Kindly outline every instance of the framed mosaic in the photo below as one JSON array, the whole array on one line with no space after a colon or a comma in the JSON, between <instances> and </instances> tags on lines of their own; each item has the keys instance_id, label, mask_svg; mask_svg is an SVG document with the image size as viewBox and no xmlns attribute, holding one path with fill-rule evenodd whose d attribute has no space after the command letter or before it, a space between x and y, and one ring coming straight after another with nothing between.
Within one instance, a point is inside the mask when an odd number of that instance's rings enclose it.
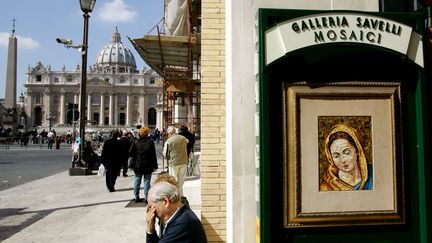
<instances>
[{"instance_id":1,"label":"framed mosaic","mask_svg":"<svg viewBox=\"0 0 432 243\"><path fill-rule=\"evenodd\" d=\"M311 87L305 83L285 83L283 89L284 200L284 228L301 228L331 226L343 226L397 224L405 224L405 209L404 204L401 117L401 83L340 82Z\"/></svg>"}]
</instances>

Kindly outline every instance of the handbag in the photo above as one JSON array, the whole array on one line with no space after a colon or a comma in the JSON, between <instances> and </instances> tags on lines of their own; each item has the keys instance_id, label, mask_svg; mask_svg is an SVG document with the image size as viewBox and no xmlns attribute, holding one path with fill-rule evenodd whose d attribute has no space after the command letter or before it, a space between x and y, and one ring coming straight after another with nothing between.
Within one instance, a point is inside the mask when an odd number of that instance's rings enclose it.
<instances>
[{"instance_id":1,"label":"handbag","mask_svg":"<svg viewBox=\"0 0 432 243\"><path fill-rule=\"evenodd\" d=\"M97 174L99 176L104 176L106 174L106 170L104 165L102 164L100 164Z\"/></svg>"},{"instance_id":2,"label":"handbag","mask_svg":"<svg viewBox=\"0 0 432 243\"><path fill-rule=\"evenodd\" d=\"M135 168L135 161L133 157L136 152L135 145L135 141L133 141L129 149L128 154L129 154L128 161L128 168L133 169Z\"/></svg>"},{"instance_id":3,"label":"handbag","mask_svg":"<svg viewBox=\"0 0 432 243\"><path fill-rule=\"evenodd\" d=\"M133 157L129 157L128 160L128 168L134 169L135 165L135 161L134 161Z\"/></svg>"}]
</instances>

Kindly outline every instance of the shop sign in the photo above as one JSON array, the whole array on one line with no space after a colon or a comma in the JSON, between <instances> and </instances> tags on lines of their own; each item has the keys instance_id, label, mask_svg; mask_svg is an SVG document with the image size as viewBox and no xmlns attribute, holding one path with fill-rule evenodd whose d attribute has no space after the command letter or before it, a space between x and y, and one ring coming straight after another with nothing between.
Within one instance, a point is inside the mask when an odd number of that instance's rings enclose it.
<instances>
[{"instance_id":1,"label":"shop sign","mask_svg":"<svg viewBox=\"0 0 432 243\"><path fill-rule=\"evenodd\" d=\"M392 20L376 16L356 13L339 13L326 13L314 15L303 16L300 18L293 19L280 23L274 27L266 31L265 37L266 45L266 64L268 64L285 54L305 47L322 44L347 42L348 43L358 43L377 46L393 50L397 52L411 56L416 59L418 55L423 56L417 45L421 42L421 37L411 29L413 27ZM417 48L410 48L410 42L414 41ZM423 60L415 60L420 62Z\"/></svg>"}]
</instances>

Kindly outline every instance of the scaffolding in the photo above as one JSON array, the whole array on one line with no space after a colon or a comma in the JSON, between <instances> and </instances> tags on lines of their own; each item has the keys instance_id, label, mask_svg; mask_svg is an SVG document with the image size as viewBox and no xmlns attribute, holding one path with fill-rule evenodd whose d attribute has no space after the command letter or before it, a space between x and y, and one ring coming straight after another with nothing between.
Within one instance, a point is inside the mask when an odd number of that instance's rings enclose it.
<instances>
[{"instance_id":1,"label":"scaffolding","mask_svg":"<svg viewBox=\"0 0 432 243\"><path fill-rule=\"evenodd\" d=\"M163 95L162 114L163 117L162 126L165 131L168 126L177 126L186 124L190 130L199 137L200 131L200 54L201 0L165 0L164 9L164 18L154 27L149 32L156 30L156 34L146 34L143 38L129 39L134 47L146 63L162 77L163 81L161 85Z\"/></svg>"}]
</instances>

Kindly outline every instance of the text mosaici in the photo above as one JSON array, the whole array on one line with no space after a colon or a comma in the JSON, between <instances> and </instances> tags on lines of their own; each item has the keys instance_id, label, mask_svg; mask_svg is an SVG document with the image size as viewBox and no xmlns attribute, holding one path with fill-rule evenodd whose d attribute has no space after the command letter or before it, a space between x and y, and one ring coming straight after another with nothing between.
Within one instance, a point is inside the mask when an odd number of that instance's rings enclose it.
<instances>
[{"instance_id":1,"label":"text mosaici","mask_svg":"<svg viewBox=\"0 0 432 243\"><path fill-rule=\"evenodd\" d=\"M320 43L330 41L343 41L366 42L373 44L381 44L382 40L382 33L384 32L398 36L400 36L402 32L402 27L395 23L378 19L362 17L358 17L353 20L349 19L344 16L322 16L324 17L306 19L292 23L292 30L299 34L311 31L314 32L315 43Z\"/></svg>"}]
</instances>

